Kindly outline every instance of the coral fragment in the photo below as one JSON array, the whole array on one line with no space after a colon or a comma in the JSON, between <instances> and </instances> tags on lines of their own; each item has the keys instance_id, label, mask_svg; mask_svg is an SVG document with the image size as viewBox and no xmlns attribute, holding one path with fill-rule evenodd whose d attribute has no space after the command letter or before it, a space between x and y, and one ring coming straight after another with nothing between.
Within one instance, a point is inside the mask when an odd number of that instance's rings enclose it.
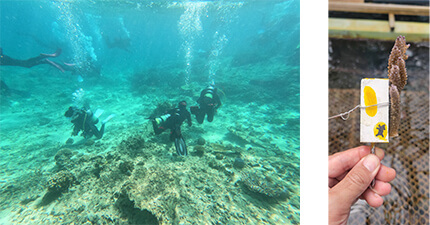
<instances>
[{"instance_id":1,"label":"coral fragment","mask_svg":"<svg viewBox=\"0 0 430 225\"><path fill-rule=\"evenodd\" d=\"M407 74L406 69L405 62L408 58L406 51L410 45L406 44L406 40L404 36L399 36L396 40L389 57L388 64L388 76L391 83L390 90L389 89L390 96L389 129L389 136L392 137L399 136L398 130L400 126L400 92L404 87L407 83Z\"/></svg>"},{"instance_id":2,"label":"coral fragment","mask_svg":"<svg viewBox=\"0 0 430 225\"><path fill-rule=\"evenodd\" d=\"M390 93L391 103L390 107L389 134L390 137L394 137L399 136L398 131L400 124L400 96L396 86L392 84L390 87Z\"/></svg>"}]
</instances>

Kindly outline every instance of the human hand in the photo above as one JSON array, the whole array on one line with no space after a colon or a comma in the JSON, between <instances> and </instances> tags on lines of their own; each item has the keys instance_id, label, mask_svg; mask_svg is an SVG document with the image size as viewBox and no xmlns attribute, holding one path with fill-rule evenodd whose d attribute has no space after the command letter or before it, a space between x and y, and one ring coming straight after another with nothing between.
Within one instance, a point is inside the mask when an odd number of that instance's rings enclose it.
<instances>
[{"instance_id":1,"label":"human hand","mask_svg":"<svg viewBox=\"0 0 430 225\"><path fill-rule=\"evenodd\" d=\"M329 157L329 224L347 224L351 206L360 198L366 200L369 205L373 207L378 207L382 205L383 201L382 196L389 195L392 186L388 183L394 179L396 174L395 170L380 164L380 160L384 158L384 151L376 147L375 154L370 154L370 146L362 146L337 153ZM374 178L375 184L373 190L368 188Z\"/></svg>"}]
</instances>

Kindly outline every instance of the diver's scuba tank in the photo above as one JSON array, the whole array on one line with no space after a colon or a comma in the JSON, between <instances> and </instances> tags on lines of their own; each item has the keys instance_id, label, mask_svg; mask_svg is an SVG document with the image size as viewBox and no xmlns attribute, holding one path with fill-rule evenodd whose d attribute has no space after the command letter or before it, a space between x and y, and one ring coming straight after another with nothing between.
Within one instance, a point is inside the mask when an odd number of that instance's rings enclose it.
<instances>
[{"instance_id":1,"label":"diver's scuba tank","mask_svg":"<svg viewBox=\"0 0 430 225\"><path fill-rule=\"evenodd\" d=\"M171 115L170 114L167 114L163 115L157 118L155 118L156 124L158 125L163 122L167 120Z\"/></svg>"},{"instance_id":2,"label":"diver's scuba tank","mask_svg":"<svg viewBox=\"0 0 430 225\"><path fill-rule=\"evenodd\" d=\"M98 122L98 117L90 110L88 110L86 111L87 117L89 117L92 123L93 124L97 124Z\"/></svg>"},{"instance_id":3,"label":"diver's scuba tank","mask_svg":"<svg viewBox=\"0 0 430 225\"><path fill-rule=\"evenodd\" d=\"M88 110L85 112L89 115L87 116L91 116L91 121L93 124L97 124L99 120L97 119L103 114L104 110L102 109L97 109L94 113L90 110Z\"/></svg>"},{"instance_id":4,"label":"diver's scuba tank","mask_svg":"<svg viewBox=\"0 0 430 225\"><path fill-rule=\"evenodd\" d=\"M205 97L212 99L213 99L214 91L215 91L214 87L210 85L211 86L208 86L205 90L204 98Z\"/></svg>"}]
</instances>

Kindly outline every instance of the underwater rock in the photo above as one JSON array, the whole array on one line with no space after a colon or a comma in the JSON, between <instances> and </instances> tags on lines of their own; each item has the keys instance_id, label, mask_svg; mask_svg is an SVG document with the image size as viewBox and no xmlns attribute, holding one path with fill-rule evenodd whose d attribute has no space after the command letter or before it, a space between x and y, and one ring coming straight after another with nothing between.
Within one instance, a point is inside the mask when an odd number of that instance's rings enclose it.
<instances>
[{"instance_id":1,"label":"underwater rock","mask_svg":"<svg viewBox=\"0 0 430 225\"><path fill-rule=\"evenodd\" d=\"M197 144L200 145L205 145L206 142L204 138L203 137L199 137L197 141Z\"/></svg>"},{"instance_id":2,"label":"underwater rock","mask_svg":"<svg viewBox=\"0 0 430 225\"><path fill-rule=\"evenodd\" d=\"M224 159L224 156L222 154L218 153L215 155L216 159L220 160Z\"/></svg>"},{"instance_id":3,"label":"underwater rock","mask_svg":"<svg viewBox=\"0 0 430 225\"><path fill-rule=\"evenodd\" d=\"M124 174L128 176L130 176L134 169L134 166L132 162L128 161L124 161L119 164L119 170Z\"/></svg>"},{"instance_id":4,"label":"underwater rock","mask_svg":"<svg viewBox=\"0 0 430 225\"><path fill-rule=\"evenodd\" d=\"M208 165L209 167L224 173L227 176L232 176L233 174L233 172L229 170L227 170L223 164L212 159L208 162Z\"/></svg>"},{"instance_id":5,"label":"underwater rock","mask_svg":"<svg viewBox=\"0 0 430 225\"><path fill-rule=\"evenodd\" d=\"M255 173L253 173L249 172L243 172L240 180L248 190L254 193L260 194L270 198L277 198L285 200L291 196L291 192L290 188L286 185L279 182L274 182L274 180L269 177Z\"/></svg>"},{"instance_id":6,"label":"underwater rock","mask_svg":"<svg viewBox=\"0 0 430 225\"><path fill-rule=\"evenodd\" d=\"M103 169L103 167L98 163L97 162L94 166L93 174L99 179L100 178L100 174Z\"/></svg>"},{"instance_id":7,"label":"underwater rock","mask_svg":"<svg viewBox=\"0 0 430 225\"><path fill-rule=\"evenodd\" d=\"M90 146L94 144L96 142L92 139L88 139L85 141L85 145L88 146Z\"/></svg>"},{"instance_id":8,"label":"underwater rock","mask_svg":"<svg viewBox=\"0 0 430 225\"><path fill-rule=\"evenodd\" d=\"M47 191L43 197L41 203L40 201L39 206L43 206L48 204L60 197L62 193L63 193L67 192L72 185L76 182L76 179L73 174L68 171L64 170L61 171L57 173L49 179L47 187Z\"/></svg>"},{"instance_id":9,"label":"underwater rock","mask_svg":"<svg viewBox=\"0 0 430 225\"><path fill-rule=\"evenodd\" d=\"M130 136L126 139L122 141L121 142L118 146L119 151L122 152L123 152L131 156L135 156L139 154L143 148L145 144L145 140L139 135L132 135L134 136Z\"/></svg>"},{"instance_id":10,"label":"underwater rock","mask_svg":"<svg viewBox=\"0 0 430 225\"><path fill-rule=\"evenodd\" d=\"M222 155L232 157L240 157L243 150L244 149L238 148L240 147L235 147L230 144L226 145L228 146L221 145L223 144L211 143L210 146L212 150L212 153L216 155L214 156L220 155ZM220 157L222 156L218 156Z\"/></svg>"},{"instance_id":11,"label":"underwater rock","mask_svg":"<svg viewBox=\"0 0 430 225\"><path fill-rule=\"evenodd\" d=\"M67 144L65 145L72 145L74 143L74 139L72 138L68 138L65 143Z\"/></svg>"},{"instance_id":12,"label":"underwater rock","mask_svg":"<svg viewBox=\"0 0 430 225\"><path fill-rule=\"evenodd\" d=\"M206 147L200 146L194 146L194 152L193 154L197 156L201 157L203 156L206 149L204 148Z\"/></svg>"},{"instance_id":13,"label":"underwater rock","mask_svg":"<svg viewBox=\"0 0 430 225\"><path fill-rule=\"evenodd\" d=\"M58 151L54 157L56 164L60 169L69 169L71 168L73 163L72 162L71 158L74 154L72 150L68 148L63 148Z\"/></svg>"},{"instance_id":14,"label":"underwater rock","mask_svg":"<svg viewBox=\"0 0 430 225\"><path fill-rule=\"evenodd\" d=\"M130 198L124 193L120 193L114 205L119 210L121 217L129 219L127 220L128 224L160 224L160 223L155 215L154 215L149 211L145 209L142 210L135 206L135 201L130 200Z\"/></svg>"},{"instance_id":15,"label":"underwater rock","mask_svg":"<svg viewBox=\"0 0 430 225\"><path fill-rule=\"evenodd\" d=\"M234 162L233 163L233 167L239 169L240 169L244 168L246 164L245 163L243 159L241 158L236 158Z\"/></svg>"}]
</instances>

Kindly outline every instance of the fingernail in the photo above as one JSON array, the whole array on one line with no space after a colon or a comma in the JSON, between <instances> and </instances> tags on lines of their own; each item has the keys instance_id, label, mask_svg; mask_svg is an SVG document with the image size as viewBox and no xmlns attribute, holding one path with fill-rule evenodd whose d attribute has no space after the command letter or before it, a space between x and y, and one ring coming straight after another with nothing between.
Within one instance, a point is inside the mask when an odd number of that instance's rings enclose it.
<instances>
[{"instance_id":1,"label":"fingernail","mask_svg":"<svg viewBox=\"0 0 430 225\"><path fill-rule=\"evenodd\" d=\"M369 154L364 160L363 165L371 172L372 172L377 168L379 163L379 159L373 154Z\"/></svg>"}]
</instances>

